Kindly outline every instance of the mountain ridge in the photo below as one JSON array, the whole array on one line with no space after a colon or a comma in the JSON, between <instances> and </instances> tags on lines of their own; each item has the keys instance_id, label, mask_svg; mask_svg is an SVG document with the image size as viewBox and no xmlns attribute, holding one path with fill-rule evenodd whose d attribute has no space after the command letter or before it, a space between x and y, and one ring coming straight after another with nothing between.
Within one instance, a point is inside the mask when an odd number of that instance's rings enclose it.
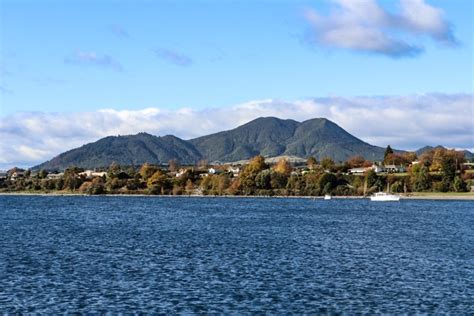
<instances>
[{"instance_id":1,"label":"mountain ridge","mask_svg":"<svg viewBox=\"0 0 474 316\"><path fill-rule=\"evenodd\" d=\"M108 136L60 154L50 160L36 166L31 169L64 169L72 165L84 168L100 168L107 167L113 162L123 165L140 165L146 162L153 164L163 164L174 158L183 164L193 164L202 159L206 159L210 162L229 162L245 160L258 155L262 155L266 157L285 156L295 156L303 158L314 156L318 159L329 157L336 161L344 161L350 157L359 155L369 160L382 160L386 148L371 145L352 135L335 123L325 118L314 118L300 122L289 119L281 119L274 117L260 117L235 128L187 140L182 139L173 135L156 136L143 132L134 135Z\"/></svg>"}]
</instances>

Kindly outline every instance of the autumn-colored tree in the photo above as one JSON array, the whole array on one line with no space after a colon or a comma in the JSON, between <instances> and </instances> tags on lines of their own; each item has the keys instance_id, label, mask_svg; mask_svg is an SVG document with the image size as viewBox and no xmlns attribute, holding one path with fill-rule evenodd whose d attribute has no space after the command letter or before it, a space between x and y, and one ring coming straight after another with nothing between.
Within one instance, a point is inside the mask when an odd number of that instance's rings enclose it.
<instances>
[{"instance_id":1,"label":"autumn-colored tree","mask_svg":"<svg viewBox=\"0 0 474 316\"><path fill-rule=\"evenodd\" d=\"M226 193L232 195L237 195L241 194L242 187L241 184L240 178L234 178L231 182L231 183Z\"/></svg>"},{"instance_id":2,"label":"autumn-colored tree","mask_svg":"<svg viewBox=\"0 0 474 316\"><path fill-rule=\"evenodd\" d=\"M194 190L194 186L192 181L190 180L192 179L188 179L186 182L185 189L187 194L192 194L192 193Z\"/></svg>"},{"instance_id":3,"label":"autumn-colored tree","mask_svg":"<svg viewBox=\"0 0 474 316\"><path fill-rule=\"evenodd\" d=\"M409 163L410 163L417 160L417 154L414 152L404 152L402 155L406 162Z\"/></svg>"},{"instance_id":4,"label":"autumn-colored tree","mask_svg":"<svg viewBox=\"0 0 474 316\"><path fill-rule=\"evenodd\" d=\"M148 181L148 180L154 173L158 171L158 168L147 163L144 163L141 167L139 171L139 173L143 180Z\"/></svg>"},{"instance_id":5,"label":"autumn-colored tree","mask_svg":"<svg viewBox=\"0 0 474 316\"><path fill-rule=\"evenodd\" d=\"M390 153L385 157L384 162L385 165L406 165L411 161L406 159L406 158L404 155L396 153Z\"/></svg>"},{"instance_id":6,"label":"autumn-colored tree","mask_svg":"<svg viewBox=\"0 0 474 316\"><path fill-rule=\"evenodd\" d=\"M167 175L160 170L158 170L149 178L147 182L147 186L152 194L165 194L171 187L171 182Z\"/></svg>"},{"instance_id":7,"label":"autumn-colored tree","mask_svg":"<svg viewBox=\"0 0 474 316\"><path fill-rule=\"evenodd\" d=\"M248 165L246 165L240 175L240 182L244 194L252 194L256 188L255 177L256 179L257 174L268 167L265 162L264 156L257 156L252 158Z\"/></svg>"},{"instance_id":8,"label":"autumn-colored tree","mask_svg":"<svg viewBox=\"0 0 474 316\"><path fill-rule=\"evenodd\" d=\"M254 172L259 172L263 170L268 168L267 164L265 163L265 159L263 156L259 155L250 160L249 164L247 165L245 169Z\"/></svg>"},{"instance_id":9,"label":"autumn-colored tree","mask_svg":"<svg viewBox=\"0 0 474 316\"><path fill-rule=\"evenodd\" d=\"M285 175L289 175L291 173L292 169L292 168L287 159L283 158L281 158L274 167L274 171L281 174Z\"/></svg>"},{"instance_id":10,"label":"autumn-colored tree","mask_svg":"<svg viewBox=\"0 0 474 316\"><path fill-rule=\"evenodd\" d=\"M362 156L358 155L359 156L354 156L348 159L347 162L349 168L355 168L362 167L366 167L371 165L371 162L365 160Z\"/></svg>"},{"instance_id":11,"label":"autumn-colored tree","mask_svg":"<svg viewBox=\"0 0 474 316\"><path fill-rule=\"evenodd\" d=\"M311 156L307 159L307 165L309 169L312 169L316 167L318 162L317 161L315 157Z\"/></svg>"}]
</instances>

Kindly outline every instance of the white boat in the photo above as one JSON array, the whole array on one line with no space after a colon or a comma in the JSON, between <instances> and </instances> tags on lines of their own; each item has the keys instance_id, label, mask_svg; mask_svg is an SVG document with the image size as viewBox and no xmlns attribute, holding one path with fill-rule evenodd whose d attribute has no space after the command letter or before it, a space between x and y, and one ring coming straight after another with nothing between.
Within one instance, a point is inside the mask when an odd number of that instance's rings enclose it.
<instances>
[{"instance_id":1,"label":"white boat","mask_svg":"<svg viewBox=\"0 0 474 316\"><path fill-rule=\"evenodd\" d=\"M398 201L400 200L400 196L395 194L391 194L384 192L378 192L369 197L371 201Z\"/></svg>"},{"instance_id":2,"label":"white boat","mask_svg":"<svg viewBox=\"0 0 474 316\"><path fill-rule=\"evenodd\" d=\"M331 195L327 194L324 196L324 200L331 200Z\"/></svg>"}]
</instances>

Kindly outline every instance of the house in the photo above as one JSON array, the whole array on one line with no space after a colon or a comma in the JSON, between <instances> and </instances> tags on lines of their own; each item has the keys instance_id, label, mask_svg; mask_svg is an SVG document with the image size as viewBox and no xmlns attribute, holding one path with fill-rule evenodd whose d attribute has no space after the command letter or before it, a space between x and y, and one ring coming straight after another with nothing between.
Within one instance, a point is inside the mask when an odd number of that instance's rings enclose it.
<instances>
[{"instance_id":1,"label":"house","mask_svg":"<svg viewBox=\"0 0 474 316\"><path fill-rule=\"evenodd\" d=\"M470 170L474 169L474 162L465 162L467 163L462 163L461 166L463 169L467 169Z\"/></svg>"},{"instance_id":2,"label":"house","mask_svg":"<svg viewBox=\"0 0 474 316\"><path fill-rule=\"evenodd\" d=\"M46 179L52 180L56 180L61 178L65 175L64 174L63 172L59 173L51 173L46 176Z\"/></svg>"},{"instance_id":3,"label":"house","mask_svg":"<svg viewBox=\"0 0 474 316\"><path fill-rule=\"evenodd\" d=\"M240 173L240 168L238 167L230 166L227 168L227 172L232 174L233 176L234 177L238 177Z\"/></svg>"},{"instance_id":4,"label":"house","mask_svg":"<svg viewBox=\"0 0 474 316\"><path fill-rule=\"evenodd\" d=\"M358 168L352 168L348 170L349 174L363 174L369 169L366 167L360 167Z\"/></svg>"},{"instance_id":5,"label":"house","mask_svg":"<svg viewBox=\"0 0 474 316\"><path fill-rule=\"evenodd\" d=\"M25 177L24 176L24 171L15 171L11 174L10 178L12 181L16 181L17 179Z\"/></svg>"},{"instance_id":6,"label":"house","mask_svg":"<svg viewBox=\"0 0 474 316\"><path fill-rule=\"evenodd\" d=\"M380 173L385 172L385 168L381 166L374 164L372 166L368 167L364 167L352 168L348 170L349 174L360 174L358 175L364 174L368 171L370 170L374 170L376 173Z\"/></svg>"},{"instance_id":7,"label":"house","mask_svg":"<svg viewBox=\"0 0 474 316\"><path fill-rule=\"evenodd\" d=\"M183 168L181 169L179 169L175 176L178 177L179 177L185 174L185 172L186 174L188 170Z\"/></svg>"},{"instance_id":8,"label":"house","mask_svg":"<svg viewBox=\"0 0 474 316\"><path fill-rule=\"evenodd\" d=\"M106 177L107 173L108 172L97 172L90 170L86 170L84 171L79 173L79 176L83 176L88 179L90 179L96 177Z\"/></svg>"},{"instance_id":9,"label":"house","mask_svg":"<svg viewBox=\"0 0 474 316\"><path fill-rule=\"evenodd\" d=\"M221 170L213 168L209 168L208 170L208 174L213 175L221 174L222 172Z\"/></svg>"},{"instance_id":10,"label":"house","mask_svg":"<svg viewBox=\"0 0 474 316\"><path fill-rule=\"evenodd\" d=\"M397 165L392 164L390 165L386 165L384 166L385 172L390 173L401 173L406 172L406 168L405 167L401 165L397 166Z\"/></svg>"}]
</instances>

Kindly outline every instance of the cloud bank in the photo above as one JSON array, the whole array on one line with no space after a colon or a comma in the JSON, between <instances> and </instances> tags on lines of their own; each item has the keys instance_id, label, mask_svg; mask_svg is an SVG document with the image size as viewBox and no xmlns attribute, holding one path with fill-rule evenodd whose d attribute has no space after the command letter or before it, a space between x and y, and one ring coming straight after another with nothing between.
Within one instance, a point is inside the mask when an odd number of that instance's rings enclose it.
<instances>
[{"instance_id":1,"label":"cloud bank","mask_svg":"<svg viewBox=\"0 0 474 316\"><path fill-rule=\"evenodd\" d=\"M173 110L150 108L138 110L126 110L104 109L93 112L59 113L25 112L0 118L0 168L8 168L14 166L31 166L50 159L60 153L106 136L134 134L142 131L157 135L172 134L187 139L233 128L258 117L270 116L301 121L317 117L325 117L335 122L352 134L371 144L382 146L389 144L396 148L411 150L427 145L443 145L448 147L474 149L474 119L473 112L474 96L465 94L452 95L440 94L344 98L337 97L292 101L266 100L252 101L231 107L199 110L184 108Z\"/></svg>"},{"instance_id":2,"label":"cloud bank","mask_svg":"<svg viewBox=\"0 0 474 316\"><path fill-rule=\"evenodd\" d=\"M420 45L420 37L427 37L439 43L450 46L456 45L457 41L452 32L450 24L446 21L442 10L428 4L423 0L399 0L400 11L394 14L384 8L375 0L333 0L334 5L329 15L322 15L310 8L306 9L304 13L305 18L311 26L311 36L310 41L322 46L364 52L375 53L393 57L415 57L424 51L424 47Z\"/></svg>"}]
</instances>

